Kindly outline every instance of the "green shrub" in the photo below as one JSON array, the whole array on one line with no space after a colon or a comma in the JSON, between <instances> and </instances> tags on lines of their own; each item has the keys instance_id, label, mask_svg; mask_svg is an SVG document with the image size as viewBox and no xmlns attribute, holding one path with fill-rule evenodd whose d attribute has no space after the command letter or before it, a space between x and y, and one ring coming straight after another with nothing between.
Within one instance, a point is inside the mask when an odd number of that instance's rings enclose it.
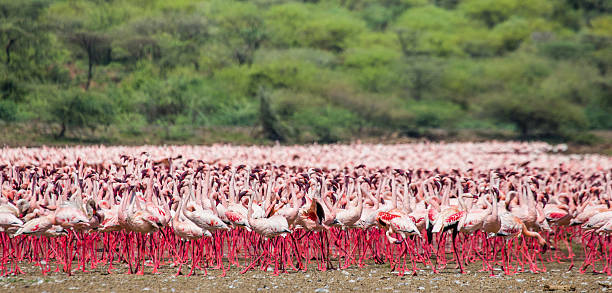
<instances>
[{"instance_id":1,"label":"green shrub","mask_svg":"<svg viewBox=\"0 0 612 293\"><path fill-rule=\"evenodd\" d=\"M604 85L603 90L600 95L593 97L590 102L585 109L585 113L588 119L591 128L596 129L612 129L612 96L610 90L610 85Z\"/></svg>"},{"instance_id":2,"label":"green shrub","mask_svg":"<svg viewBox=\"0 0 612 293\"><path fill-rule=\"evenodd\" d=\"M272 7L268 12L266 19L266 24L269 29L271 42L279 46L285 46L292 47L297 46L312 47L335 52L342 52L347 46L348 42L355 37L365 29L365 23L359 19L353 16L344 9L337 8L325 10L317 9L318 7L311 5L292 3Z\"/></svg>"},{"instance_id":3,"label":"green shrub","mask_svg":"<svg viewBox=\"0 0 612 293\"><path fill-rule=\"evenodd\" d=\"M361 17L365 20L369 27L375 30L381 30L387 27L387 26L393 19L395 15L393 9L389 8L377 3L373 3L361 11Z\"/></svg>"},{"instance_id":4,"label":"green shrub","mask_svg":"<svg viewBox=\"0 0 612 293\"><path fill-rule=\"evenodd\" d=\"M125 113L117 115L117 116L115 125L121 133L132 136L138 136L142 134L144 129L148 124L146 120L143 116L138 113Z\"/></svg>"},{"instance_id":5,"label":"green shrub","mask_svg":"<svg viewBox=\"0 0 612 293\"><path fill-rule=\"evenodd\" d=\"M586 129L588 122L583 111L576 105L554 96L550 96L545 93L533 93L516 96L511 98L502 95L493 97L485 108L487 113L491 118L501 122L507 122L515 124L522 138L538 137L543 138L554 137L567 137L573 132Z\"/></svg>"},{"instance_id":6,"label":"green shrub","mask_svg":"<svg viewBox=\"0 0 612 293\"><path fill-rule=\"evenodd\" d=\"M104 94L77 89L75 90L66 90L58 91L52 98L49 104L49 115L50 121L59 123L61 127L60 133L57 134L58 137L63 137L67 129L74 129L87 128L94 129L101 125L108 125L114 121L114 104Z\"/></svg>"},{"instance_id":7,"label":"green shrub","mask_svg":"<svg viewBox=\"0 0 612 293\"><path fill-rule=\"evenodd\" d=\"M543 43L538 46L539 52L545 56L558 60L578 59L583 57L591 52L594 48L590 44L586 43L580 43L573 41L551 41Z\"/></svg>"},{"instance_id":8,"label":"green shrub","mask_svg":"<svg viewBox=\"0 0 612 293\"><path fill-rule=\"evenodd\" d=\"M296 112L291 119L292 124L298 131L299 139L304 142L315 141L326 143L333 143L350 137L358 125L358 117L349 111L341 108L328 106L319 108L309 108Z\"/></svg>"},{"instance_id":9,"label":"green shrub","mask_svg":"<svg viewBox=\"0 0 612 293\"><path fill-rule=\"evenodd\" d=\"M612 63L612 18L608 1L486 0L347 0L313 1L260 0L93 1L79 0L0 0L0 120L28 123L50 122L43 132L63 124L62 134L73 136L87 133L112 137L119 144L130 135L146 141L199 142L191 138L200 129L218 129L211 139L266 142L277 138L287 142L340 141L349 139L354 133L420 135L436 139L471 129L481 133L502 133L507 139L512 131L525 138L566 139L589 142L578 134L590 129L612 130L611 81ZM103 131L81 131L111 124Z\"/></svg>"},{"instance_id":10,"label":"green shrub","mask_svg":"<svg viewBox=\"0 0 612 293\"><path fill-rule=\"evenodd\" d=\"M426 101L421 102L412 102L408 103L406 110L414 115L414 122L416 127L439 128L445 127L446 128L453 128L455 123L460 120L463 113L458 105L448 102Z\"/></svg>"},{"instance_id":11,"label":"green shrub","mask_svg":"<svg viewBox=\"0 0 612 293\"><path fill-rule=\"evenodd\" d=\"M531 33L531 30L529 26L529 22L525 19L520 17L511 17L507 20L497 25L493 28L492 33L499 37L501 45L500 51L513 51L519 48L519 47L524 40L528 38Z\"/></svg>"},{"instance_id":12,"label":"green shrub","mask_svg":"<svg viewBox=\"0 0 612 293\"><path fill-rule=\"evenodd\" d=\"M15 121L17 116L17 105L15 102L8 100L0 100L0 120L8 122Z\"/></svg>"}]
</instances>

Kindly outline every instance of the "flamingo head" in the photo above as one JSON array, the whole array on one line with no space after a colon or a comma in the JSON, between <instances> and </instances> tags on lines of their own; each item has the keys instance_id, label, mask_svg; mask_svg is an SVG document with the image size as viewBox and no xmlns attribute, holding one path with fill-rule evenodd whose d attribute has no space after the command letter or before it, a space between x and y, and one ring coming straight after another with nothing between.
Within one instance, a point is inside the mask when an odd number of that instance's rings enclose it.
<instances>
[{"instance_id":1,"label":"flamingo head","mask_svg":"<svg viewBox=\"0 0 612 293\"><path fill-rule=\"evenodd\" d=\"M157 229L160 229L163 225L162 226L162 221L155 216L154 215L150 215L146 217L147 222L148 222L154 227Z\"/></svg>"}]
</instances>

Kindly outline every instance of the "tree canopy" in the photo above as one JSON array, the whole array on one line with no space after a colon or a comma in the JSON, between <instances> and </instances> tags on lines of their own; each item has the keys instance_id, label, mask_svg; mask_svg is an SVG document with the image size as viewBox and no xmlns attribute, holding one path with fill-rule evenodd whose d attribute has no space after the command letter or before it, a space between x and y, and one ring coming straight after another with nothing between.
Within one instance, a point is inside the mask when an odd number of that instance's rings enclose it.
<instances>
[{"instance_id":1,"label":"tree canopy","mask_svg":"<svg viewBox=\"0 0 612 293\"><path fill-rule=\"evenodd\" d=\"M586 130L612 129L612 6L609 1L543 0L349 0L315 1L266 0L244 1L230 0L130 1L108 0L0 0L0 120L6 123L50 123L56 137L85 135L80 129L116 129L103 135L114 137L146 135L147 129L163 129L164 138L186 137L196 128L248 128L251 137L292 143L345 141L361 135L393 133L419 137L431 129L509 131L517 138L571 139Z\"/></svg>"}]
</instances>

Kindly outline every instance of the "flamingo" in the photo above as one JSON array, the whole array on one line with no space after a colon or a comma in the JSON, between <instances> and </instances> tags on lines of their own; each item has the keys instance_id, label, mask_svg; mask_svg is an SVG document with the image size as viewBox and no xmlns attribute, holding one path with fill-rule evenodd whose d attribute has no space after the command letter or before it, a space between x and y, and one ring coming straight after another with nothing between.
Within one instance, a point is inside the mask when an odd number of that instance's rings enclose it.
<instances>
[{"instance_id":1,"label":"flamingo","mask_svg":"<svg viewBox=\"0 0 612 293\"><path fill-rule=\"evenodd\" d=\"M286 219L282 216L278 215L274 215L268 218L253 218L253 199L249 198L248 218L249 224L253 231L262 237L263 240L269 243L269 239L276 238L277 236L284 235L292 232L289 229L289 225ZM265 248L262 256L258 257L258 259L265 255L264 261L268 264L271 260L271 248ZM278 257L276 257L274 272L275 275L278 275ZM255 259L252 264L248 266L243 272L244 272L255 263Z\"/></svg>"},{"instance_id":2,"label":"flamingo","mask_svg":"<svg viewBox=\"0 0 612 293\"><path fill-rule=\"evenodd\" d=\"M195 240L199 239L203 237L213 237L209 230L204 230L194 223L185 217L184 212L185 202L186 202L185 198L181 198L177 210L174 214L171 224L174 232L176 236L183 240L189 240L192 244L192 268L187 276L191 276L193 274L198 256L196 256L196 251ZM182 260L176 275L179 275L181 272L182 264Z\"/></svg>"}]
</instances>

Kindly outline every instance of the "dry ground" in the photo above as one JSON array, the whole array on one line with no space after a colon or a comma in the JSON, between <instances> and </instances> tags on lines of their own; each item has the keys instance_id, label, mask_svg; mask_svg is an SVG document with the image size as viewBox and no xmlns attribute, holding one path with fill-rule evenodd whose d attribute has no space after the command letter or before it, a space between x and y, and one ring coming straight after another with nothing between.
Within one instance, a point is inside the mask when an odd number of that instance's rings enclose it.
<instances>
[{"instance_id":1,"label":"dry ground","mask_svg":"<svg viewBox=\"0 0 612 293\"><path fill-rule=\"evenodd\" d=\"M466 274L462 275L452 268L448 268L439 274L433 274L430 269L423 270L416 276L401 276L390 272L389 265L379 265L371 264L363 268L352 267L345 270L337 270L322 272L312 268L305 272L293 272L273 277L272 272L252 271L242 275L234 268L228 272L227 276L221 277L221 271L210 270L206 277L201 271L195 276L189 277L181 276L175 277L176 268L165 267L160 274L152 274L148 273L143 276L125 275L127 268L121 267L116 274L108 275L103 266L91 272L86 273L78 272L69 277L62 273L51 273L46 276L41 275L39 267L25 265L21 268L28 274L14 277L0 277L0 291L7 292L139 292L143 291L160 292L292 292L344 292L348 291L379 292L472 292L476 290L484 292L539 292L547 290L585 292L612 290L612 277L602 274L579 274L576 268L568 272L568 264L547 264L548 272L536 274L529 272L506 276L498 269L495 277L489 277L487 272L477 272L482 267L478 264L469 266Z\"/></svg>"}]
</instances>

